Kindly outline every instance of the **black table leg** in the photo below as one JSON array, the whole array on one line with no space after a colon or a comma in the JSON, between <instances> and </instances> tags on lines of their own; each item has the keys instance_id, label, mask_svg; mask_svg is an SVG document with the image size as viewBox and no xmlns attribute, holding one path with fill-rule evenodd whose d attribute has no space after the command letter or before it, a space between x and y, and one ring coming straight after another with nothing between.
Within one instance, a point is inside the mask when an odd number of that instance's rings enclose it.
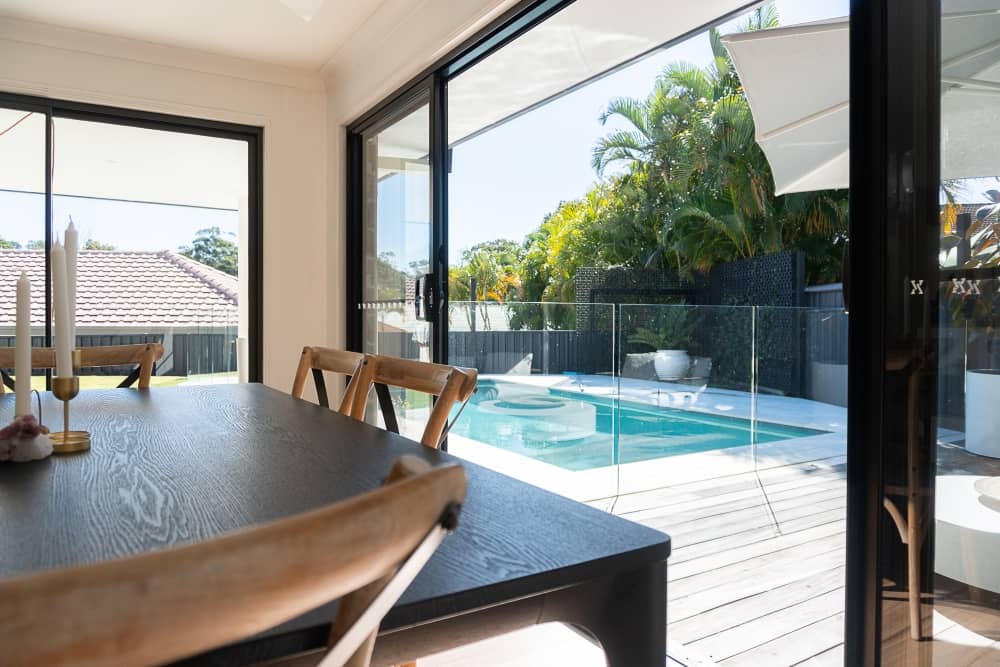
<instances>
[{"instance_id":1,"label":"black table leg","mask_svg":"<svg viewBox=\"0 0 1000 667\"><path fill-rule=\"evenodd\" d=\"M594 580L547 594L538 622L561 622L574 625L593 637L604 650L609 667L663 667L666 659L666 563L660 562L635 571L613 577Z\"/></svg>"}]
</instances>

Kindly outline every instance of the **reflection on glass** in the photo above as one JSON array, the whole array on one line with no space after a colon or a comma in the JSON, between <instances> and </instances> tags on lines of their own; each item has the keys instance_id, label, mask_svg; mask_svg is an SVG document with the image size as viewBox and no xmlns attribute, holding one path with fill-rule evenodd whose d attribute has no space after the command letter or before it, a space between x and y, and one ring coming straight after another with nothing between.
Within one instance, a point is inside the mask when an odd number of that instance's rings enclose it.
<instances>
[{"instance_id":1,"label":"reflection on glass","mask_svg":"<svg viewBox=\"0 0 1000 667\"><path fill-rule=\"evenodd\" d=\"M925 289L938 297L935 353L922 362L899 359L902 401L932 390L922 378L937 378L936 448L927 452L915 443L926 416L907 411L908 444L899 470L929 469L934 475L923 480L913 472L887 481L886 509L898 531L886 537L883 650L884 664L1000 665L1000 486L1000 341L997 337L1000 315L1000 163L995 154L995 126L1000 113L1000 16L997 2L944 3L942 7L942 48L940 244L936 251L941 272L937 284Z\"/></svg>"},{"instance_id":2,"label":"reflection on glass","mask_svg":"<svg viewBox=\"0 0 1000 667\"><path fill-rule=\"evenodd\" d=\"M429 108L424 105L388 127L365 137L365 155L364 178L365 198L364 217L363 352L427 361L431 361L431 324L423 318L426 314L418 291L425 287L424 276L429 272L431 233L430 219ZM431 399L428 395L397 388L389 388L401 434L419 440L431 408ZM371 419L384 423L373 398L367 413Z\"/></svg>"}]
</instances>

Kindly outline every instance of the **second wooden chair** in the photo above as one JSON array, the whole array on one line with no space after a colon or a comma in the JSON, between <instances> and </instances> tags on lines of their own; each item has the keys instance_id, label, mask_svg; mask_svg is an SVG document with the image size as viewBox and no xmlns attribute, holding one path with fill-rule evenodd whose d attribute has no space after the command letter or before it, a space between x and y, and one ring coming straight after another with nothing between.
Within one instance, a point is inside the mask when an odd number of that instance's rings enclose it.
<instances>
[{"instance_id":1,"label":"second wooden chair","mask_svg":"<svg viewBox=\"0 0 1000 667\"><path fill-rule=\"evenodd\" d=\"M436 449L447 434L448 422L452 407L457 403L464 404L476 390L478 373L476 369L465 368L379 355L368 355L365 359L356 385L351 416L360 420L364 419L367 407L369 392L374 385L382 414L388 430L399 432L394 410L387 387L397 387L424 393L437 397L429 416L420 443Z\"/></svg>"},{"instance_id":2,"label":"second wooden chair","mask_svg":"<svg viewBox=\"0 0 1000 667\"><path fill-rule=\"evenodd\" d=\"M330 407L323 371L327 371L345 375L351 378L338 409L341 414L350 416L353 405L359 371L365 359L365 354L323 347L305 346L303 350L293 383L291 395L299 399L303 396L307 375L312 372L319 404L325 407Z\"/></svg>"}]
</instances>

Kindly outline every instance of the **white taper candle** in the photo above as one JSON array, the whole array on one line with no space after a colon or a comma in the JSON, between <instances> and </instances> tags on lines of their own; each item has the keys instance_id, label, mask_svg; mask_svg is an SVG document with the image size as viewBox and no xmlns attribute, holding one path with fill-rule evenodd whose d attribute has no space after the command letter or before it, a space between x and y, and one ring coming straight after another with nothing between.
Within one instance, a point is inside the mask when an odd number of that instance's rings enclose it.
<instances>
[{"instance_id":1,"label":"white taper candle","mask_svg":"<svg viewBox=\"0 0 1000 667\"><path fill-rule=\"evenodd\" d=\"M17 282L16 299L15 356L15 417L23 416L31 413L30 401L31 383L31 331L30 326L31 286L30 281L26 272L22 272Z\"/></svg>"},{"instance_id":2,"label":"white taper candle","mask_svg":"<svg viewBox=\"0 0 1000 667\"><path fill-rule=\"evenodd\" d=\"M65 250L58 240L52 245L50 256L52 271L52 283L54 307L54 318L56 341L56 377L72 377L73 373L69 325L69 311L66 268L66 257Z\"/></svg>"},{"instance_id":3,"label":"white taper candle","mask_svg":"<svg viewBox=\"0 0 1000 667\"><path fill-rule=\"evenodd\" d=\"M69 337L71 349L76 349L76 315L78 232L71 218L69 224L65 231L64 244L66 256L67 292L69 315Z\"/></svg>"}]
</instances>

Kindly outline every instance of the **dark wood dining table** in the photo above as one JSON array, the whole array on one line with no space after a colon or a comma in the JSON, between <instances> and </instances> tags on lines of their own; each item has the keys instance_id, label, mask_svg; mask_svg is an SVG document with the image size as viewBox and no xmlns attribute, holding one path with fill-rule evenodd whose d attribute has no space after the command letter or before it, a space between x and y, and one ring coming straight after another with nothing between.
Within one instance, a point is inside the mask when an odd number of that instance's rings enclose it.
<instances>
[{"instance_id":1,"label":"dark wood dining table","mask_svg":"<svg viewBox=\"0 0 1000 667\"><path fill-rule=\"evenodd\" d=\"M392 664L538 623L563 622L600 643L611 666L663 666L666 652L666 562L670 552L669 536L557 495L255 383L81 391L71 404L71 427L89 430L93 441L90 451L27 463L0 463L0 578L118 558L216 536L335 502L377 487L398 455L415 454L432 463L459 462L468 475L468 493L457 531L446 540L382 623L373 664ZM219 665L247 664L323 646L336 603L331 603L264 633L186 661L190 664ZM50 394L43 394L43 420L52 428L62 427L60 406ZM13 411L13 396L0 396L0 422Z\"/></svg>"}]
</instances>

